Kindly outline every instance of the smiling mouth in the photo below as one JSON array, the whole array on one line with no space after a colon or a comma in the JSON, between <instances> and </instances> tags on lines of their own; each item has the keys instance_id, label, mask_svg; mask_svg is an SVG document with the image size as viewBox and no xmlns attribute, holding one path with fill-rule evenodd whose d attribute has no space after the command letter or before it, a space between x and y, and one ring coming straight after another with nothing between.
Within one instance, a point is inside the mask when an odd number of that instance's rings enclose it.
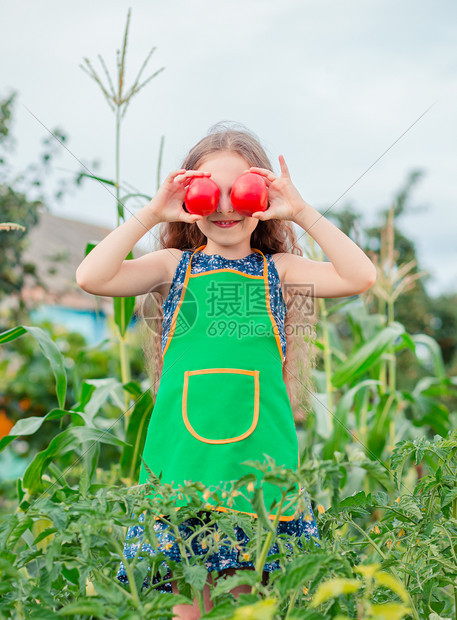
<instances>
[{"instance_id":1,"label":"smiling mouth","mask_svg":"<svg viewBox=\"0 0 457 620\"><path fill-rule=\"evenodd\" d=\"M212 221L212 223L220 227L229 227L233 226L241 221L242 220L222 220L218 221Z\"/></svg>"}]
</instances>

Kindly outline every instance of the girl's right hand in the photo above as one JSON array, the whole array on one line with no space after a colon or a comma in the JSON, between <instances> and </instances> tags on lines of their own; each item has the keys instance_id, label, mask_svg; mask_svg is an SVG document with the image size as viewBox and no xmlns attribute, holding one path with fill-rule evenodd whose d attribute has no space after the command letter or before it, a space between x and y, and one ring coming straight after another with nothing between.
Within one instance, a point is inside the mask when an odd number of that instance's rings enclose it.
<instances>
[{"instance_id":1,"label":"girl's right hand","mask_svg":"<svg viewBox=\"0 0 457 620\"><path fill-rule=\"evenodd\" d=\"M183 205L187 188L191 180L196 177L209 177L212 173L200 171L180 169L172 172L168 175L164 182L148 205L151 210L160 222L168 222L179 221L189 223L193 223L203 218L203 216L188 213L184 210Z\"/></svg>"}]
</instances>

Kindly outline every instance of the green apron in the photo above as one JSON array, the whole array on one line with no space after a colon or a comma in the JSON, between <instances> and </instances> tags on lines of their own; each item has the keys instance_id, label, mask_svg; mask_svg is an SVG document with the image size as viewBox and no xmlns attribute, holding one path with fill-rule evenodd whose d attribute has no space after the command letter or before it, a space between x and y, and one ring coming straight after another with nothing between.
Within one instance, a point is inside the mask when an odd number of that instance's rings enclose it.
<instances>
[{"instance_id":1,"label":"green apron","mask_svg":"<svg viewBox=\"0 0 457 620\"><path fill-rule=\"evenodd\" d=\"M253 472L258 480L262 474L258 470L242 463L247 460L265 461L264 453L273 457L278 465L295 469L299 466L298 442L291 405L283 378L283 354L277 326L270 307L267 260L261 250L253 249L263 255L263 276L252 275L230 268L212 270L191 275L192 256L206 246L202 245L191 254L180 297L172 318L168 338L163 351L163 369L155 404L150 419L142 458L157 476L162 475L162 483L182 484L186 481L200 481L207 487L238 479ZM228 496L218 510L243 512L256 517L249 502L240 495ZM263 489L266 509L271 520L275 517L275 508L269 513L272 502L281 498L280 487L264 481ZM287 509L280 518L287 521L297 517L297 506ZM149 481L143 462L140 469L139 485ZM239 489L250 498L253 494L244 486ZM176 500L177 507L187 504L185 498Z\"/></svg>"}]
</instances>

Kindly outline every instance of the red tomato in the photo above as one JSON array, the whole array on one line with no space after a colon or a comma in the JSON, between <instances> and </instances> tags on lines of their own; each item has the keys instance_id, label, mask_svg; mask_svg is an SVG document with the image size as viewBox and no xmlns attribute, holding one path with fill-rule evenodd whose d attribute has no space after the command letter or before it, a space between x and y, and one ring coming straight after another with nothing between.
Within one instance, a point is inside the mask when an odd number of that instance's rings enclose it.
<instances>
[{"instance_id":1,"label":"red tomato","mask_svg":"<svg viewBox=\"0 0 457 620\"><path fill-rule=\"evenodd\" d=\"M185 198L185 205L186 209L189 213L207 216L215 211L219 202L220 192L220 188L214 181L207 177L195 177L190 182L187 188Z\"/></svg>"},{"instance_id":2,"label":"red tomato","mask_svg":"<svg viewBox=\"0 0 457 620\"><path fill-rule=\"evenodd\" d=\"M233 206L237 212L245 216L250 217L254 212L267 210L268 204L268 189L262 176L256 173L244 172L235 182L231 191L231 201Z\"/></svg>"}]
</instances>

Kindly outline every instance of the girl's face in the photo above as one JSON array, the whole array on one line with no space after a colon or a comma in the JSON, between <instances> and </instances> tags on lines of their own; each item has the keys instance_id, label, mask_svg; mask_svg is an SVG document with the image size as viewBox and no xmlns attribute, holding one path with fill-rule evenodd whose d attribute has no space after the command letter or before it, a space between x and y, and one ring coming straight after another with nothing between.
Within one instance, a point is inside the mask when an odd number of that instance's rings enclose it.
<instances>
[{"instance_id":1,"label":"girl's face","mask_svg":"<svg viewBox=\"0 0 457 620\"><path fill-rule=\"evenodd\" d=\"M250 164L238 153L221 151L209 155L196 169L212 173L210 178L220 187L220 200L216 211L195 222L201 231L212 245L243 245L247 242L250 246L250 238L259 221L252 217L246 217L235 211L230 199L231 188L238 177L250 168ZM232 226L219 226L215 223L230 220L238 222Z\"/></svg>"}]
</instances>

